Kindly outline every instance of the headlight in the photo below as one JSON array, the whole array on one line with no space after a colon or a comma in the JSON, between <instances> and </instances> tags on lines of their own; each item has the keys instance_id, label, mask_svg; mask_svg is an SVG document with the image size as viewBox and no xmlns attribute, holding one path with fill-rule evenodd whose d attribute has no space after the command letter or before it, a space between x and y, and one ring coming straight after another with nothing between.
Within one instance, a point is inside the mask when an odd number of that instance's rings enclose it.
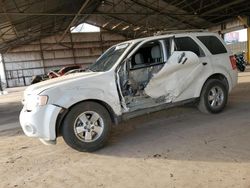
<instances>
[{"instance_id":1,"label":"headlight","mask_svg":"<svg viewBox=\"0 0 250 188\"><path fill-rule=\"evenodd\" d=\"M48 96L42 95L28 95L24 102L24 103L26 107L26 109L31 111L37 107L38 106L43 106L47 104L48 100Z\"/></svg>"}]
</instances>

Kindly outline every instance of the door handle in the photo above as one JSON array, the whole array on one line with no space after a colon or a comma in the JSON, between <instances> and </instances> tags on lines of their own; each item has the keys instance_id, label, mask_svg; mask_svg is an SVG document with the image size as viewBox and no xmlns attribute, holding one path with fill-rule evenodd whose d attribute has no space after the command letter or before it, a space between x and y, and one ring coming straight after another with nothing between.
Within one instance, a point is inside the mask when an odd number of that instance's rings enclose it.
<instances>
[{"instance_id":1,"label":"door handle","mask_svg":"<svg viewBox=\"0 0 250 188\"><path fill-rule=\"evenodd\" d=\"M202 65L206 66L207 64L207 62L203 62Z\"/></svg>"},{"instance_id":2,"label":"door handle","mask_svg":"<svg viewBox=\"0 0 250 188\"><path fill-rule=\"evenodd\" d=\"M180 56L178 62L180 64L185 56L185 52L183 52Z\"/></svg>"}]
</instances>

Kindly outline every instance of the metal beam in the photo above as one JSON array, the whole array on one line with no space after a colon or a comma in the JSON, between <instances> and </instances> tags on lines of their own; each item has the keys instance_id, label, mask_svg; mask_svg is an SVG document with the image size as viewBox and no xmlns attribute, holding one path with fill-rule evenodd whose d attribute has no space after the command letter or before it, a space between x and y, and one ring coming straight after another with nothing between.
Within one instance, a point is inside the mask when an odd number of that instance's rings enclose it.
<instances>
[{"instance_id":1,"label":"metal beam","mask_svg":"<svg viewBox=\"0 0 250 188\"><path fill-rule=\"evenodd\" d=\"M231 28L225 29L224 29L220 31L222 33L220 34L225 34L231 32L243 29L246 28L242 25L234 27Z\"/></svg>"},{"instance_id":2,"label":"metal beam","mask_svg":"<svg viewBox=\"0 0 250 188\"><path fill-rule=\"evenodd\" d=\"M142 22L143 20L147 19L151 16L157 16L161 14L165 9L158 10L158 11L150 9L151 10L155 12L150 14L151 15L146 15L142 18L141 18L136 21L138 24L138 22ZM132 0L131 0L132 2L140 6L142 6L141 4L138 4L139 2ZM162 23L166 24L166 21L160 20ZM144 6L142 7L149 8ZM170 18L170 19L174 20L171 18Z\"/></svg>"},{"instance_id":3,"label":"metal beam","mask_svg":"<svg viewBox=\"0 0 250 188\"><path fill-rule=\"evenodd\" d=\"M18 33L15 27L12 23L12 21L7 13L7 12L5 8L3 3L2 2L1 0L0 2L0 6L2 9L3 13L11 25L12 28L17 38L18 37L19 37Z\"/></svg>"},{"instance_id":4,"label":"metal beam","mask_svg":"<svg viewBox=\"0 0 250 188\"><path fill-rule=\"evenodd\" d=\"M172 16L176 15L180 15L179 13L175 13L177 14L170 12L168 13L162 12L167 9L165 8L162 9L157 11L155 10L154 9L155 13L155 14L152 15L160 16L163 15L162 20L160 18L160 21L164 24L160 26L159 29L162 28L167 29L168 29L168 27L166 28L166 24L165 26L166 22L170 28L173 27L174 29L178 29L180 27L178 26L182 26L182 24L180 25L180 24L176 24L176 21L180 23L183 23L185 25L191 26L193 28L197 28L197 27L186 22L183 22L183 20ZM146 16L138 21L139 22L149 17L151 15L147 16ZM168 20L167 21L163 19L165 15ZM194 15L192 14L187 14L192 16ZM166 3L165 0L164 3ZM173 21L168 21L171 20ZM168 7L167 5L166 7Z\"/></svg>"},{"instance_id":5,"label":"metal beam","mask_svg":"<svg viewBox=\"0 0 250 188\"><path fill-rule=\"evenodd\" d=\"M240 21L245 27L250 27L248 23L248 19L246 18L240 17L242 16L237 16L237 17Z\"/></svg>"},{"instance_id":6,"label":"metal beam","mask_svg":"<svg viewBox=\"0 0 250 188\"><path fill-rule=\"evenodd\" d=\"M201 11L202 10L207 9L209 7L213 7L219 4L217 3L220 1L216 0L218 1L214 1L208 4L203 4L205 5L200 4L200 6L197 12L200 13ZM201 2L202 2L202 1L201 0ZM203 1L203 3L204 3L204 2Z\"/></svg>"},{"instance_id":7,"label":"metal beam","mask_svg":"<svg viewBox=\"0 0 250 188\"><path fill-rule=\"evenodd\" d=\"M247 17L247 27L248 25L247 30L247 55L248 63L250 63L250 17Z\"/></svg>"},{"instance_id":8,"label":"metal beam","mask_svg":"<svg viewBox=\"0 0 250 188\"><path fill-rule=\"evenodd\" d=\"M208 19L210 20L208 21L213 22L215 21L218 25L219 24L225 22L235 17L237 17L243 15L248 15L250 10L250 8L247 4L244 8L239 9L239 11L237 11L231 10L227 12L231 12L226 14L221 14L215 17L215 16L213 17L209 15L206 15L206 17L212 17ZM220 20L219 22L216 20ZM226 17L228 18L225 18Z\"/></svg>"},{"instance_id":9,"label":"metal beam","mask_svg":"<svg viewBox=\"0 0 250 188\"><path fill-rule=\"evenodd\" d=\"M147 28L143 26L136 24L133 23L129 21L122 18L117 17L109 15L106 15L109 17L113 19L117 20L121 22L123 22L129 25L131 25L135 27L140 27L144 29L142 30L147 30Z\"/></svg>"},{"instance_id":10,"label":"metal beam","mask_svg":"<svg viewBox=\"0 0 250 188\"><path fill-rule=\"evenodd\" d=\"M226 8L240 3L245 1L247 0L235 0L231 2L223 5L222 6L214 7L212 9L202 13L200 16L206 16L212 13L222 10Z\"/></svg>"},{"instance_id":11,"label":"metal beam","mask_svg":"<svg viewBox=\"0 0 250 188\"><path fill-rule=\"evenodd\" d=\"M145 8L147 8L156 12L156 15L158 12L159 16L162 12L153 7L149 5L145 5L145 4L139 1L131 0L132 1L136 4L137 4ZM167 16L174 20L175 20L180 23L190 26L193 28L197 28L197 26L195 26L186 22L187 21L184 21L172 16L174 14L168 14Z\"/></svg>"},{"instance_id":12,"label":"metal beam","mask_svg":"<svg viewBox=\"0 0 250 188\"><path fill-rule=\"evenodd\" d=\"M58 42L61 42L63 40L67 33L70 29L75 23L76 22L78 17L81 13L87 6L90 1L91 0L85 0L85 1L79 10L70 23L60 38Z\"/></svg>"},{"instance_id":13,"label":"metal beam","mask_svg":"<svg viewBox=\"0 0 250 188\"><path fill-rule=\"evenodd\" d=\"M200 17L198 16L203 16L203 14L199 14L195 15L192 13L184 13L168 12L170 13L162 12L149 13L139 12L93 12L91 13L84 13L78 14L77 18L78 17L87 16L95 15L94 16L113 15L142 15L149 16L154 15L173 16L195 16ZM18 16L46 16L44 17L52 16L50 17L59 16L63 16L72 17L76 15L77 14L71 13L49 13L31 12L27 13L11 12L0 12L0 17L1 15ZM215 14L212 14L204 15L209 17L228 16L236 16L240 14L235 13L236 14L226 13L219 13ZM250 12L248 11L241 13L243 15L244 15ZM173 19L177 20L178 18L173 17ZM246 7L246 11L248 8L249 7Z\"/></svg>"},{"instance_id":14,"label":"metal beam","mask_svg":"<svg viewBox=\"0 0 250 188\"><path fill-rule=\"evenodd\" d=\"M119 34L127 38L128 39L134 38L133 37L133 33L129 32L122 32L119 30L110 30L112 29L102 27L102 25L97 26L104 30L109 31L111 33ZM86 21L86 23L92 24L91 23L91 22Z\"/></svg>"},{"instance_id":15,"label":"metal beam","mask_svg":"<svg viewBox=\"0 0 250 188\"><path fill-rule=\"evenodd\" d=\"M27 3L25 4L19 4L19 2L17 3L16 4L16 0L12 0L12 1L14 5L13 7L7 9L9 10L7 11L18 10L18 12L25 12L25 10L26 10L30 7L34 5L45 1L43 0L38 0L31 2L27 1Z\"/></svg>"}]
</instances>

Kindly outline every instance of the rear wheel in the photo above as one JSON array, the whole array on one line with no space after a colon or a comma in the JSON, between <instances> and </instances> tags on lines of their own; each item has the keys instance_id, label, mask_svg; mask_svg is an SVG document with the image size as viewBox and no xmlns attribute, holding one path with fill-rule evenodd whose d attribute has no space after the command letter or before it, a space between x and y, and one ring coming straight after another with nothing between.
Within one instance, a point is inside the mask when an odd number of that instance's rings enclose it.
<instances>
[{"instance_id":1,"label":"rear wheel","mask_svg":"<svg viewBox=\"0 0 250 188\"><path fill-rule=\"evenodd\" d=\"M228 93L227 87L226 87L225 83L219 80L215 79L209 79L205 84L202 90L198 104L198 108L201 112L208 113L218 113L222 111L225 107L227 103Z\"/></svg>"},{"instance_id":2,"label":"rear wheel","mask_svg":"<svg viewBox=\"0 0 250 188\"><path fill-rule=\"evenodd\" d=\"M69 146L79 151L94 151L104 146L108 139L111 129L111 121L110 116L106 108L99 104L94 102L84 102L77 105L70 109L64 120L62 127L62 134L65 141Z\"/></svg>"}]
</instances>

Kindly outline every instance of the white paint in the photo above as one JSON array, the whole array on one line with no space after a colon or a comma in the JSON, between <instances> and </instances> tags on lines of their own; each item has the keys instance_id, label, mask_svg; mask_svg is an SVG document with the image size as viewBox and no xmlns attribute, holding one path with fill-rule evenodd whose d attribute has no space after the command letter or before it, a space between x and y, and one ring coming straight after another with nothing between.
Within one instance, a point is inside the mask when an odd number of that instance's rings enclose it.
<instances>
[{"instance_id":1,"label":"white paint","mask_svg":"<svg viewBox=\"0 0 250 188\"><path fill-rule=\"evenodd\" d=\"M119 99L113 70L108 72L91 72L77 73L53 79L29 86L24 93L24 107L20 115L20 122L23 129L26 135L32 137L37 137L47 141L56 139L55 134L56 119L59 113L62 108L68 108L74 104L86 100L91 99L98 100L104 102L110 106L117 115L121 115L121 108ZM46 95L49 97L48 104L41 107L37 106L31 111L27 111L26 107L29 103L33 103L27 99L34 98L38 95ZM30 125L36 130L33 132L27 132L25 126ZM27 97L31 95L35 97Z\"/></svg>"},{"instance_id":2,"label":"white paint","mask_svg":"<svg viewBox=\"0 0 250 188\"><path fill-rule=\"evenodd\" d=\"M119 50L125 48L130 44L126 43L125 44L117 45L115 49L115 50Z\"/></svg>"},{"instance_id":3,"label":"white paint","mask_svg":"<svg viewBox=\"0 0 250 188\"><path fill-rule=\"evenodd\" d=\"M51 104L46 105L41 107L38 107L30 112L27 112L25 108L23 108L20 114L20 123L25 134L30 137L35 137L42 138L45 140L55 140L56 138L55 130L56 120L59 113L62 108ZM29 126L32 127L32 131L30 131L25 127Z\"/></svg>"},{"instance_id":4,"label":"white paint","mask_svg":"<svg viewBox=\"0 0 250 188\"><path fill-rule=\"evenodd\" d=\"M117 68L121 65L122 61L128 57L127 53L131 50L132 46L137 42L142 42L130 54L137 50L139 46L148 41L168 38L169 34L164 36L160 36L134 40L129 42L129 46L109 71L103 72L89 72L77 73L53 79L32 85L25 90L24 95L24 107L20 115L20 123L26 135L32 137L36 137L48 141L55 141L56 137L55 133L56 121L61 109L65 108L67 109L76 103L91 99L101 101L109 105L115 114L119 116L123 113L121 106L122 101L120 101L118 91L120 87L117 83L116 77L117 73ZM145 93L154 98L166 96L166 102L174 102L195 97L199 97L201 89L208 77L215 73L221 73L228 79L229 87L229 92L236 85L237 77L236 70L232 70L229 58L229 52L222 55L211 55L200 42L196 39L196 35L216 35L209 33L190 33L177 35L180 36L189 36L195 40L205 52L205 57L198 58L193 52L173 52L170 58L163 68L151 79L145 89ZM47 104L43 106L37 106L31 111L27 111L26 105L31 102L27 99L34 97L27 97L30 95L35 97L38 95L46 95L49 99ZM33 127L30 129L25 129L27 125ZM207 62L206 67L201 63Z\"/></svg>"},{"instance_id":5,"label":"white paint","mask_svg":"<svg viewBox=\"0 0 250 188\"><path fill-rule=\"evenodd\" d=\"M148 84L145 89L145 93L151 97L154 98L165 96L166 102L172 102L176 98L188 87L193 83L193 80L199 76L203 68L201 64L197 55L192 52L185 52L175 51L171 56L168 61L160 71L156 74L153 77Z\"/></svg>"}]
</instances>

